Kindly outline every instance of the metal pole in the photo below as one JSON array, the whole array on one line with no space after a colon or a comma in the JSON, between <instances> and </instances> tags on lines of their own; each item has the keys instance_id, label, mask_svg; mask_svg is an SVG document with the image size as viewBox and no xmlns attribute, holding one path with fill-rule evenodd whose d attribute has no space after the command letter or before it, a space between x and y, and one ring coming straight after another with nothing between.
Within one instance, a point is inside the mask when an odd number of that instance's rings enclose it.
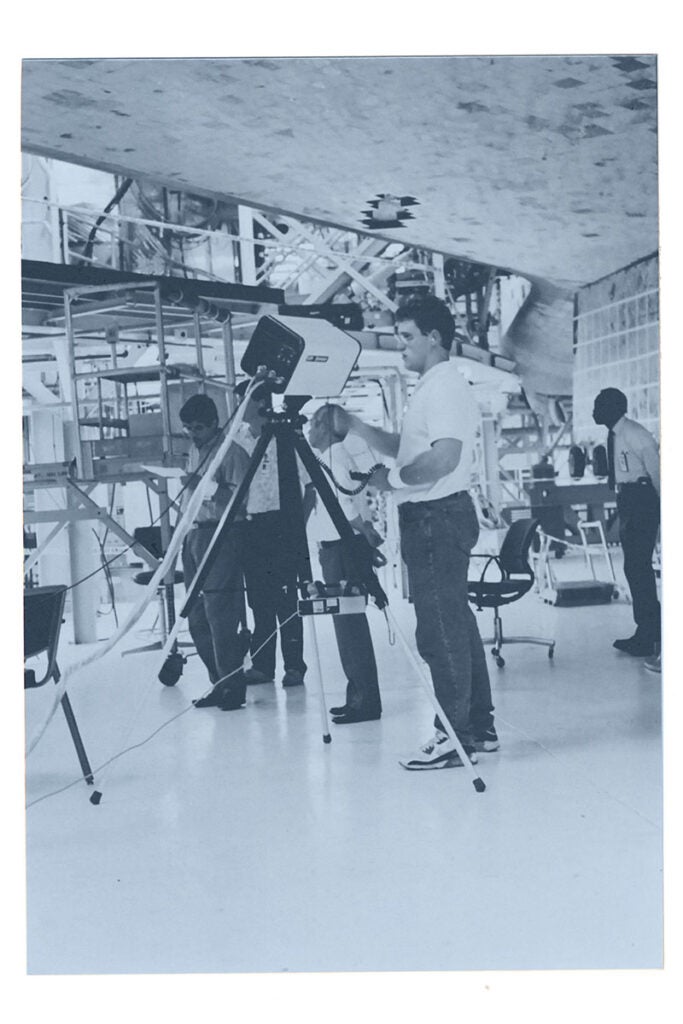
<instances>
[{"instance_id":1,"label":"metal pole","mask_svg":"<svg viewBox=\"0 0 683 1024\"><path fill-rule=\"evenodd\" d=\"M193 319L195 339L195 348L198 371L202 378L204 378L205 374L202 346L201 319L198 310L193 311ZM200 385L200 391L205 392L205 383L203 379Z\"/></svg>"},{"instance_id":2,"label":"metal pole","mask_svg":"<svg viewBox=\"0 0 683 1024\"><path fill-rule=\"evenodd\" d=\"M316 673L320 704L322 731L322 739L325 744L331 743L331 736L329 730L329 724L327 715L326 700L324 691L321 665L314 616L304 616L310 643L310 648L313 652L314 668Z\"/></svg>"},{"instance_id":3,"label":"metal pole","mask_svg":"<svg viewBox=\"0 0 683 1024\"><path fill-rule=\"evenodd\" d=\"M65 324L68 346L68 352L69 372L72 379L70 390L72 418L74 426L73 434L70 440L74 445L78 476L83 478L83 457L79 421L78 388L76 375L75 356L75 342L71 309L71 297L66 290L64 294Z\"/></svg>"},{"instance_id":4,"label":"metal pole","mask_svg":"<svg viewBox=\"0 0 683 1024\"><path fill-rule=\"evenodd\" d=\"M156 284L154 291L155 323L159 356L160 376L160 400L163 436L162 440L164 455L168 455L171 449L171 429L167 379L166 350L164 332L163 312L160 289Z\"/></svg>"},{"instance_id":5,"label":"metal pole","mask_svg":"<svg viewBox=\"0 0 683 1024\"><path fill-rule=\"evenodd\" d=\"M227 393L227 400L228 414L232 415L235 409L236 405L234 390L236 378L235 374L233 337L232 326L232 315L229 315L227 321L222 324L222 337L224 354L225 372L225 376L229 389Z\"/></svg>"}]
</instances>

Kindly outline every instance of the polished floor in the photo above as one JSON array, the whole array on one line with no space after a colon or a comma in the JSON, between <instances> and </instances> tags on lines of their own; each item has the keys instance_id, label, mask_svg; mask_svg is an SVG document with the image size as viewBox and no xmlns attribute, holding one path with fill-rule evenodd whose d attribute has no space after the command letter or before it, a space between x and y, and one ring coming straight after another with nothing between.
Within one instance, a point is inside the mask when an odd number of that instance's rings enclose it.
<instances>
[{"instance_id":1,"label":"polished floor","mask_svg":"<svg viewBox=\"0 0 683 1024\"><path fill-rule=\"evenodd\" d=\"M69 691L90 759L98 767L129 746L135 748L96 773L103 801L95 807L83 782L41 800L79 777L75 755L62 715L56 716L27 764L28 967L31 974L480 970L575 968L656 968L662 964L661 677L611 647L612 638L631 633L630 608L625 603L570 609L550 607L533 593L504 612L505 631L556 637L554 662L542 647L509 646L503 670L490 659L501 751L480 757L478 768L487 790L477 794L465 769L408 773L396 761L431 735L432 710L399 644L390 645L383 615L370 610L385 706L382 721L331 728L332 744L323 745L320 706L312 668L305 688L283 690L278 684L249 687L247 708L233 713L191 707L206 687L202 666L192 657L176 688L157 683L158 655L110 655L73 681ZM329 620L317 619L327 705L341 703L344 688ZM49 687L26 693L28 736L42 723L50 703ZM412 637L412 610L392 595L394 615ZM84 653L66 642L67 626L60 658L64 664ZM146 635L137 632L122 647L144 642ZM480 628L486 633L490 618L483 611Z\"/></svg>"}]
</instances>

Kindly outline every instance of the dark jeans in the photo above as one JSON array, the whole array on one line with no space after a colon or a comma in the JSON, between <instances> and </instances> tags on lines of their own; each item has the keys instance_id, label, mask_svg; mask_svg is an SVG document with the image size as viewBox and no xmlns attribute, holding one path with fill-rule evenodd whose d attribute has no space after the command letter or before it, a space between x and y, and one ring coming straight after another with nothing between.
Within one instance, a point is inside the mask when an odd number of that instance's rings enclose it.
<instances>
[{"instance_id":1,"label":"dark jeans","mask_svg":"<svg viewBox=\"0 0 683 1024\"><path fill-rule=\"evenodd\" d=\"M241 554L243 546L243 523L235 523L222 539L203 589L188 616L188 625L198 653L207 669L211 682L215 684L242 667L243 659L238 640L238 633L244 605ZM186 585L190 585L213 536L212 528L191 528L183 542L182 559ZM242 673L237 672L221 686L228 692L243 697L247 688Z\"/></svg>"},{"instance_id":2,"label":"dark jeans","mask_svg":"<svg viewBox=\"0 0 683 1024\"><path fill-rule=\"evenodd\" d=\"M296 579L292 577L290 544L283 531L283 520L279 511L255 514L246 524L244 558L244 569L248 601L254 617L254 627L251 648L254 653L261 647L260 652L252 654L253 666L270 679L274 677L276 664L277 625L280 625L280 645L285 669L305 673L307 666L303 659L303 625L297 610Z\"/></svg>"},{"instance_id":3,"label":"dark jeans","mask_svg":"<svg viewBox=\"0 0 683 1024\"><path fill-rule=\"evenodd\" d=\"M332 615L334 629L341 662L347 679L346 706L354 710L372 714L381 713L381 703L373 644L365 613ZM324 582L332 584L339 583L341 579L352 580L357 579L357 572L351 563L343 541L328 542L320 549L320 561ZM358 541L356 559L366 559L369 572L372 562L372 552L365 539L361 537Z\"/></svg>"},{"instance_id":4,"label":"dark jeans","mask_svg":"<svg viewBox=\"0 0 683 1024\"><path fill-rule=\"evenodd\" d=\"M660 609L652 560L660 523L660 507L657 492L650 484L623 485L617 496L617 504L619 519L619 534L624 556L624 571L629 587L633 603L633 614L637 629L637 635L647 641L658 641L660 636Z\"/></svg>"},{"instance_id":5,"label":"dark jeans","mask_svg":"<svg viewBox=\"0 0 683 1024\"><path fill-rule=\"evenodd\" d=\"M444 713L465 748L471 747L474 739L483 737L493 725L493 709L486 657L474 614L467 599L467 576L470 553L478 537L479 527L473 503L466 491L437 500L415 503L407 502L399 506L402 555L408 569L409 583L417 621L416 640L419 653L430 668L436 697ZM435 724L438 729L443 727L437 716Z\"/></svg>"}]
</instances>

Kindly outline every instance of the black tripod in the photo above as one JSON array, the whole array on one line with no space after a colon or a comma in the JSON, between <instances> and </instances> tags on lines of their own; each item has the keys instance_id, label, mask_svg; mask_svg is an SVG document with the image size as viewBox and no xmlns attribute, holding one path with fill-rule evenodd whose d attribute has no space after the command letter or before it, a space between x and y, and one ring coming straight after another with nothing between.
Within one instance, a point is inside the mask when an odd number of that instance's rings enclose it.
<instances>
[{"instance_id":1,"label":"black tripod","mask_svg":"<svg viewBox=\"0 0 683 1024\"><path fill-rule=\"evenodd\" d=\"M312 582L312 573L306 534L304 509L296 458L298 454L342 541L346 546L350 563L354 568L355 582L361 583L380 609L388 604L387 598L373 570L359 554L356 535L342 511L324 472L303 434L302 428L307 419L300 414L301 407L308 399L304 397L286 397L283 412L267 411L267 420L250 458L248 468L214 534L186 595L180 616L186 619L199 597L223 537L235 521L247 496L251 483L271 441L275 439L278 476L280 508L286 540L284 555L286 559L286 578L302 597L307 597L306 585ZM315 630L311 622L310 632L320 687L324 743L330 741Z\"/></svg>"}]
</instances>

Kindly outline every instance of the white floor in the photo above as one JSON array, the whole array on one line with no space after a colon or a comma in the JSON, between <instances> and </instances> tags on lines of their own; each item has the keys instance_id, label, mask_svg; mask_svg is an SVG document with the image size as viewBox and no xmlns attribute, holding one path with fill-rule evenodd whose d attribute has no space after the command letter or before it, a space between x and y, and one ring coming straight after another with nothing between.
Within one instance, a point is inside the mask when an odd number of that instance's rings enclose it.
<instances>
[{"instance_id":1,"label":"white floor","mask_svg":"<svg viewBox=\"0 0 683 1024\"><path fill-rule=\"evenodd\" d=\"M382 721L332 728L332 744L323 745L319 701L311 670L305 689L284 691L279 685L250 687L246 709L230 713L190 706L207 689L201 664L192 657L178 686L169 689L157 683L158 655L109 656L70 685L71 698L91 762L96 767L188 708L151 740L96 774L103 801L95 807L83 782L28 808L28 967L33 974L200 972L359 971L659 967L662 962L660 677L611 647L612 638L631 634L633 622L627 604L557 610L533 594L503 612L506 631L557 637L554 663L542 647L509 646L504 670L490 662L501 751L480 757L478 769L488 788L478 795L464 769L409 774L396 761L431 735L432 710L399 646L389 646L383 616L371 609L384 704ZM27 763L27 800L32 801L77 779L78 766L61 711ZM342 702L344 688L329 619L319 619L319 637L328 705ZM32 736L50 705L50 686L26 694L28 735ZM412 638L412 609L394 597L391 607ZM84 652L68 643L67 624L60 655L64 665ZM490 628L489 612L480 614L482 634ZM137 633L123 647L145 642Z\"/></svg>"}]
</instances>

